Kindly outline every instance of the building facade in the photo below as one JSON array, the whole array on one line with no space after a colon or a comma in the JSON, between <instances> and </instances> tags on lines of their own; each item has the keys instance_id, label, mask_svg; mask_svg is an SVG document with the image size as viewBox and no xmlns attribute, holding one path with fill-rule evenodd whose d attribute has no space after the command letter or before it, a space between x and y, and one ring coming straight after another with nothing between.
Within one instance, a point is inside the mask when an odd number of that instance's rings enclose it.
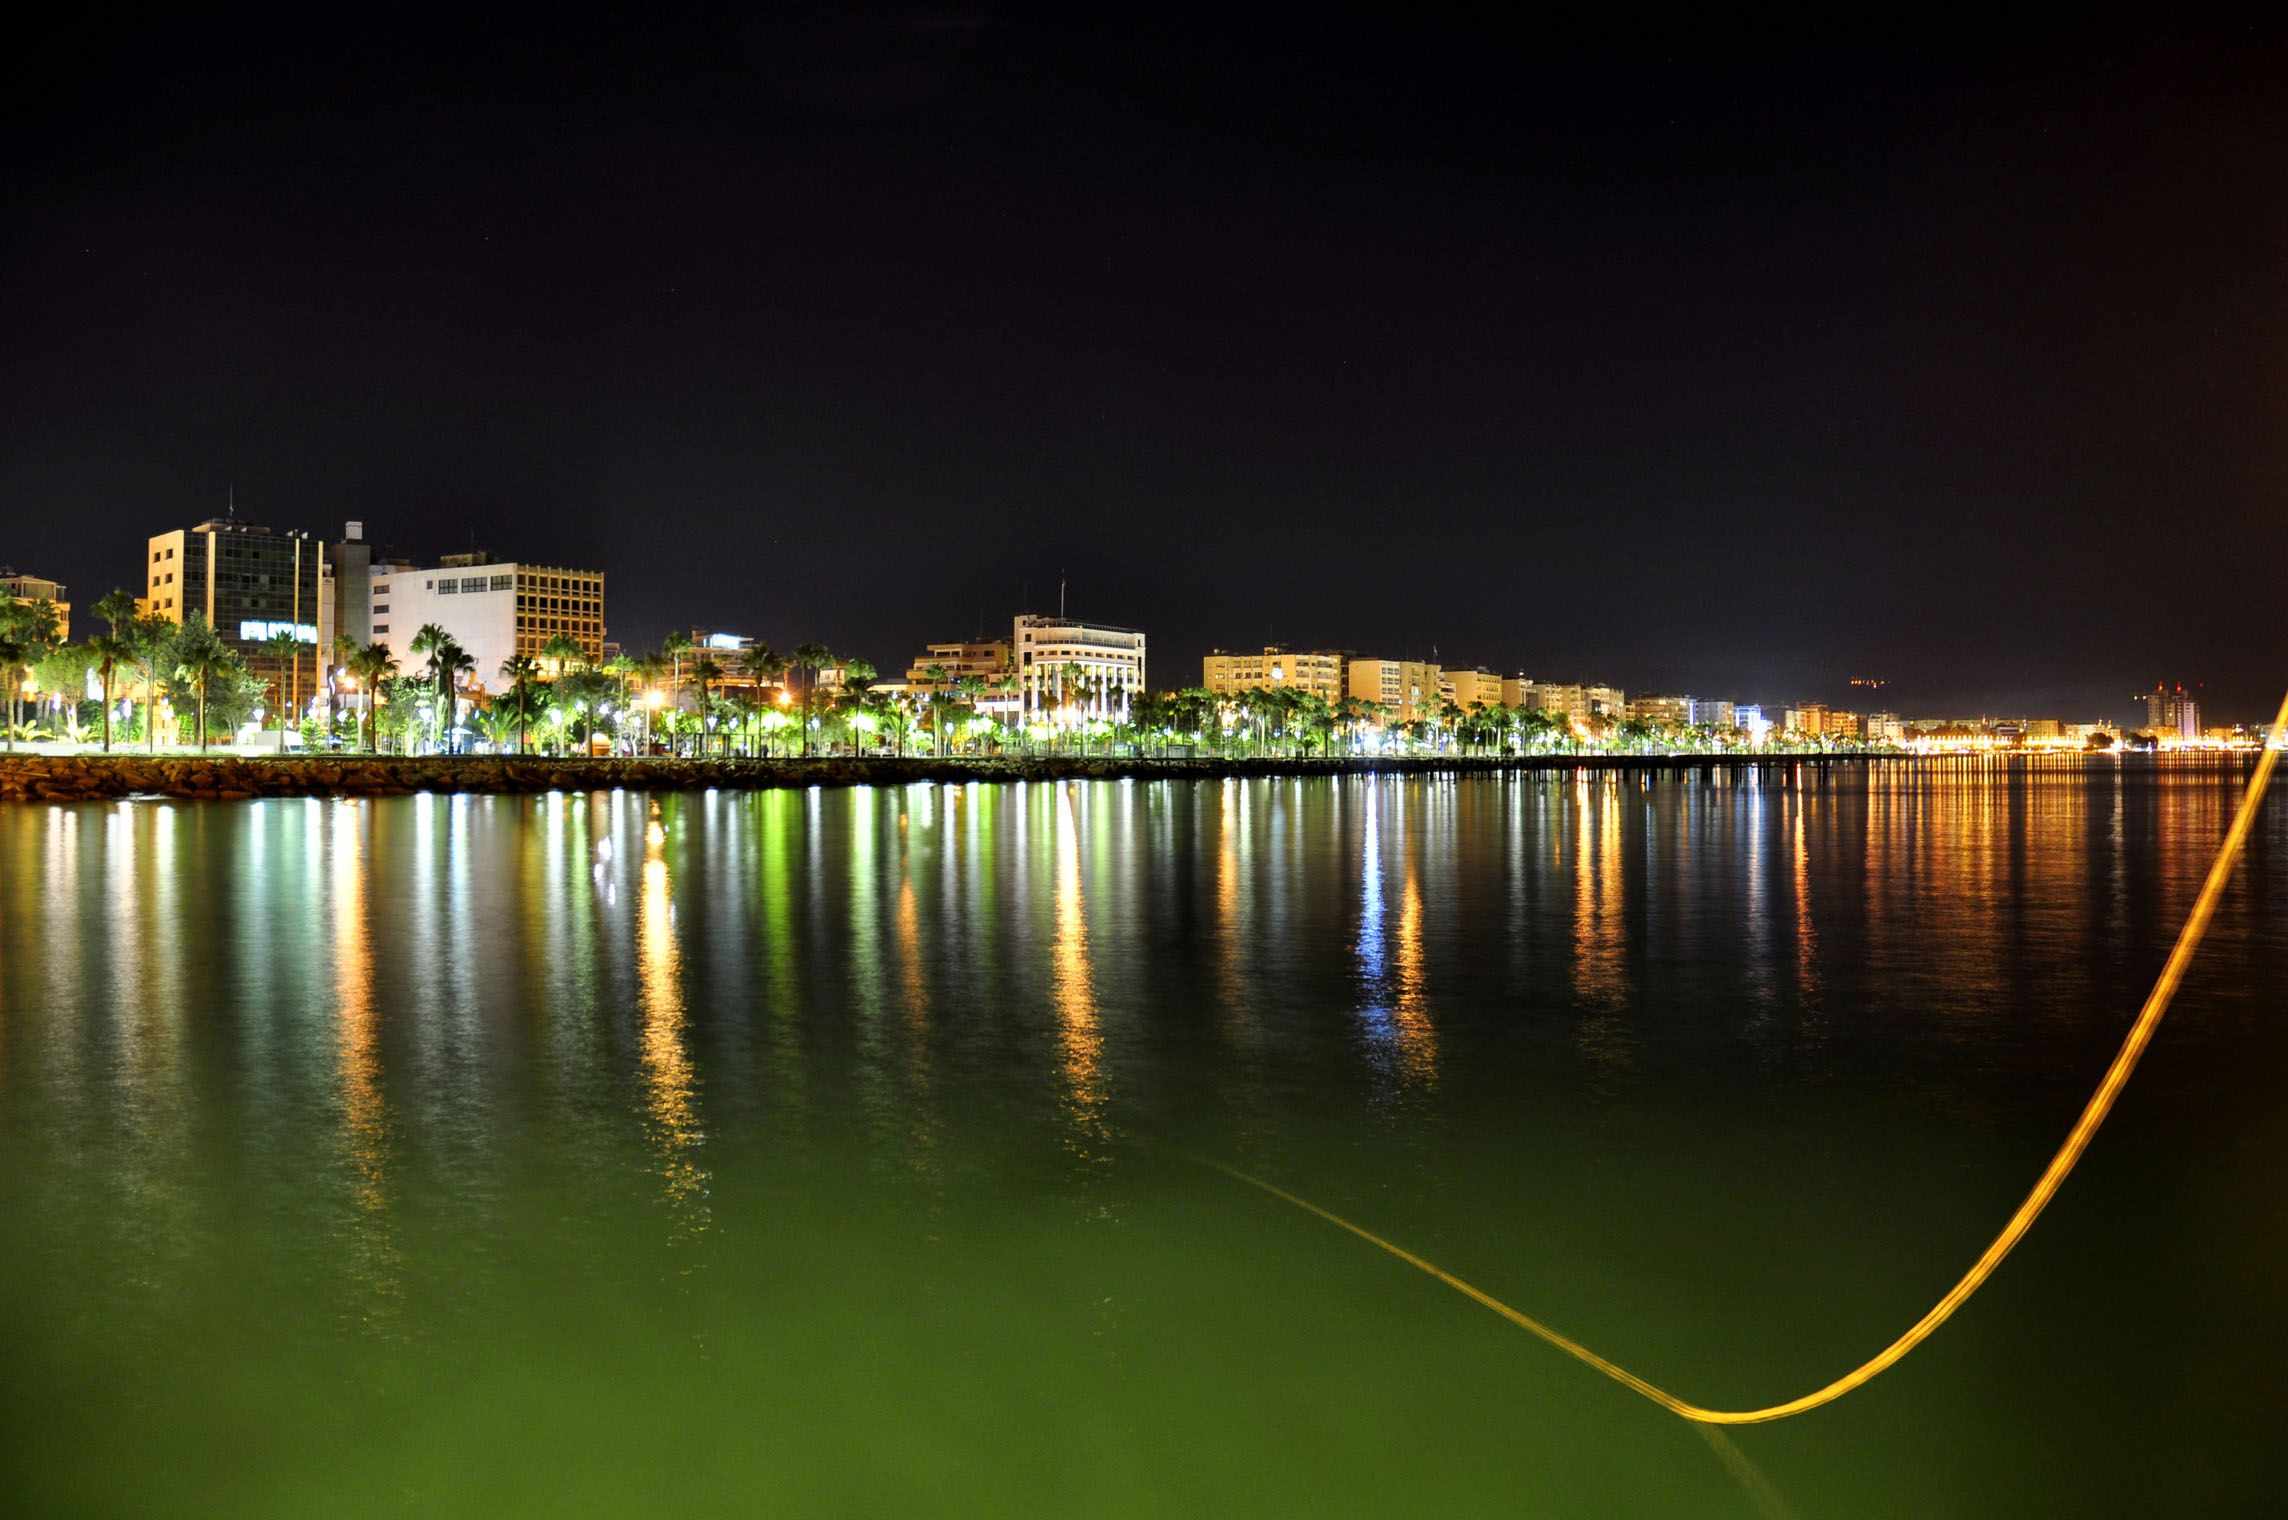
<instances>
[{"instance_id":1,"label":"building facade","mask_svg":"<svg viewBox=\"0 0 2288 1520\"><path fill-rule=\"evenodd\" d=\"M178 624L198 614L271 690L270 700L298 712L321 691L320 681L334 632L333 583L322 544L306 532L282 532L229 517L148 538L146 611ZM270 648L270 639L281 633L293 635L297 653L283 660Z\"/></svg>"},{"instance_id":2,"label":"building facade","mask_svg":"<svg viewBox=\"0 0 2288 1520\"><path fill-rule=\"evenodd\" d=\"M1093 719L1125 720L1133 694L1144 688L1146 676L1146 635L1139 630L1092 624L1058 615L1020 614L1014 619L1011 649L1023 722L1078 721Z\"/></svg>"},{"instance_id":3,"label":"building facade","mask_svg":"<svg viewBox=\"0 0 2288 1520\"><path fill-rule=\"evenodd\" d=\"M1296 651L1268 645L1260 651L1214 651L1203 658L1202 687L1219 696L1228 696L1259 687L1283 687L1314 693L1333 703L1344 695L1345 656L1340 651Z\"/></svg>"},{"instance_id":4,"label":"building facade","mask_svg":"<svg viewBox=\"0 0 2288 1520\"><path fill-rule=\"evenodd\" d=\"M69 641L71 608L64 585L42 577L21 573L10 567L0 566L0 592L21 601L47 602L55 609L58 642Z\"/></svg>"},{"instance_id":5,"label":"building facade","mask_svg":"<svg viewBox=\"0 0 2288 1520\"><path fill-rule=\"evenodd\" d=\"M364 540L362 521L346 522L342 540L326 545L324 552L333 588L331 598L335 613L332 637L326 642L329 653L335 639L349 639L361 646L373 643L370 608L371 575L374 559L371 545Z\"/></svg>"},{"instance_id":6,"label":"building facade","mask_svg":"<svg viewBox=\"0 0 2288 1520\"><path fill-rule=\"evenodd\" d=\"M2199 703L2179 684L2172 687L2161 683L2146 695L2147 730L2159 736L2186 739L2198 738L2201 734Z\"/></svg>"},{"instance_id":7,"label":"building facade","mask_svg":"<svg viewBox=\"0 0 2288 1520\"><path fill-rule=\"evenodd\" d=\"M1349 660L1345 671L1344 696L1381 705L1390 712L1393 721L1403 723L1434 717L1442 695L1442 669L1435 663L1416 661L1357 658Z\"/></svg>"},{"instance_id":8,"label":"building facade","mask_svg":"<svg viewBox=\"0 0 2288 1520\"><path fill-rule=\"evenodd\" d=\"M1737 714L1734 702L1723 699L1696 699L1692 700L1691 723L1697 727L1710 727L1720 730L1731 730L1737 726Z\"/></svg>"},{"instance_id":9,"label":"building facade","mask_svg":"<svg viewBox=\"0 0 2288 1520\"><path fill-rule=\"evenodd\" d=\"M1673 728L1692 727L1696 702L1690 695L1641 695L1627 701L1626 714L1629 718Z\"/></svg>"},{"instance_id":10,"label":"building facade","mask_svg":"<svg viewBox=\"0 0 2288 1520\"><path fill-rule=\"evenodd\" d=\"M542 651L559 634L573 639L589 662L602 662L606 579L602 571L492 560L484 554L446 556L435 569L393 565L372 571L369 608L372 641L387 646L407 672L423 662L410 648L421 628L434 623L475 660L474 684L491 691L501 687L500 666L513 656L533 658L547 671L552 662Z\"/></svg>"},{"instance_id":11,"label":"building facade","mask_svg":"<svg viewBox=\"0 0 2288 1520\"><path fill-rule=\"evenodd\" d=\"M1477 707L1491 708L1503 702L1503 679L1481 667L1463 670L1451 670L1444 672L1445 685L1451 700L1466 713Z\"/></svg>"},{"instance_id":12,"label":"building facade","mask_svg":"<svg viewBox=\"0 0 2288 1520\"><path fill-rule=\"evenodd\" d=\"M931 643L908 666L905 679L909 689L924 693L935 690L938 682L932 670L942 671L944 682L949 685L971 676L985 681L989 687L1006 681L1014 672L1014 647L1011 640L997 639Z\"/></svg>"},{"instance_id":13,"label":"building facade","mask_svg":"<svg viewBox=\"0 0 2288 1520\"><path fill-rule=\"evenodd\" d=\"M1607 686L1579 683L1537 683L1530 683L1531 707L1557 713L1570 719L1585 721L1594 718L1619 719L1626 716L1627 699L1624 690Z\"/></svg>"}]
</instances>

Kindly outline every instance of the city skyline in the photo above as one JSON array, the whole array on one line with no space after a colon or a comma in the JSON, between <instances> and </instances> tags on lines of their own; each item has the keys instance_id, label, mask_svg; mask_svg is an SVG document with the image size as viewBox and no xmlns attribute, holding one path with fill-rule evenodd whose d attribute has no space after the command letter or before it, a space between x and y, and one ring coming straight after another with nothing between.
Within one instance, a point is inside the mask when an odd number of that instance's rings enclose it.
<instances>
[{"instance_id":1,"label":"city skyline","mask_svg":"<svg viewBox=\"0 0 2288 1520\"><path fill-rule=\"evenodd\" d=\"M1895 686L1888 678L1854 675L1791 691L1752 687L1759 706L1833 708L1865 718L1871 713L1896 719L1903 704L1926 721L2008 721L2063 712L2069 722L2092 720L2103 726L2133 730L2141 726L2138 714L2150 714L2154 694L2170 689L2198 701L2211 720L2246 723L2261 714L2243 717L2224 705L2211 704L2206 682L2165 678L2121 698L2085 704L2086 712L2056 703L1980 704L1951 703L1943 697L1917 699L1911 691L1895 691L1892 696L1876 699L1874 691ZM1198 683L1179 675L1144 680L1143 688L1170 692L1198 684L1219 690L1232 683L1218 682L1213 672L1224 661L1256 662L1273 653L1292 654L1317 649L1347 660L1443 670L1449 682L1458 674L1467 679L1474 673L1493 693L1505 685L1549 688L1568 682L1596 687L1608 675L1602 664L1591 662L1590 672L1559 675L1550 670L1481 660L1448 664L1434 643L1426 655L1386 650L1371 652L1337 641L1308 645L1270 641L1258 646L1232 646L1202 637L1188 629L1164 640L1178 648L1200 647L1204 653L1190 668L1206 668ZM446 553L409 553L402 545L364 538L364 522L348 522L334 535L298 528L281 530L238 514L234 491L222 516L203 519L204 527L234 527L261 535L275 534L282 544L304 539L326 546L329 556L338 559L342 550L351 550L357 564L347 572L386 597L388 572L417 573L425 561L447 568L517 571L520 561L516 554L500 554L481 547ZM401 644L427 616L396 614L399 627L393 635L387 623L375 626L367 608L387 613L386 603L358 601L343 602L337 591L328 619L336 633L382 633L379 642L404 654ZM591 656L606 644L631 650L656 646L658 639L629 639L600 619L600 600L579 635L591 645ZM838 656L874 661L886 673L882 680L893 683L905 659L894 650L876 648L862 637L837 649ZM759 632L752 618L709 621L687 618L672 612L665 619L671 629L733 629L751 643ZM1672 696L1689 702L1694 694L1694 683L1672 683L1658 687L1622 681L1610 684L1631 694ZM998 637L992 630L1008 619L1006 608L999 617L981 616L977 631L953 639ZM763 636L788 648L804 637L799 631L777 630ZM51 577L29 576L8 566L8 573L30 583L55 584L68 592L68 584ZM518 645L527 654L537 648L541 633L519 633ZM159 604L158 570L152 570L152 605L165 614L168 610ZM148 539L153 560L160 557L164 534ZM590 576L604 573L588 566L570 570L573 575ZM1033 603L1017 602L1019 619L1032 614ZM561 577L565 569L544 565L535 567ZM1065 578L1059 577L1058 598L1064 601L1067 589ZM1849 692L1849 699L1829 701L1829 696ZM941 633L925 642L947 644ZM372 566L370 584L364 564L370 559ZM1709 683L1698 683L1704 701ZM493 662L479 662L489 671ZM1718 699L1728 706L1734 698ZM2165 726L2171 732L2177 727L2173 722ZM1062 620L1052 614L1041 614L1053 620ZM462 590L465 580L451 587Z\"/></svg>"}]
</instances>

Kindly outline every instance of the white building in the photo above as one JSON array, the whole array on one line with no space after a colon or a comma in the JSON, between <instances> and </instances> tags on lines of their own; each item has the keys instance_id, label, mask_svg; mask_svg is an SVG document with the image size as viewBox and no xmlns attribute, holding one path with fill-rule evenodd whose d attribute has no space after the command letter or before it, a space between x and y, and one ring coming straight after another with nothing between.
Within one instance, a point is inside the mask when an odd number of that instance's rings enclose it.
<instances>
[{"instance_id":1,"label":"white building","mask_svg":"<svg viewBox=\"0 0 2288 1520\"><path fill-rule=\"evenodd\" d=\"M473 683L491 692L503 688L500 665L517 654L540 660L542 649L559 633L573 639L591 661L601 661L604 629L604 573L599 571L495 561L482 554L449 556L435 569L376 565L370 573L370 620L373 642L387 646L408 674L424 663L410 648L421 627L434 623L451 636L474 661Z\"/></svg>"},{"instance_id":2,"label":"white building","mask_svg":"<svg viewBox=\"0 0 2288 1520\"><path fill-rule=\"evenodd\" d=\"M1074 719L1126 719L1131 696L1145 687L1146 635L1140 631L1040 614L1020 614L1014 619L1012 645L1022 722L1049 721L1062 713Z\"/></svg>"},{"instance_id":3,"label":"white building","mask_svg":"<svg viewBox=\"0 0 2288 1520\"><path fill-rule=\"evenodd\" d=\"M1695 698L1692 702L1691 723L1697 727L1711 727L1723 730L1733 729L1738 722L1735 702L1724 699L1705 699Z\"/></svg>"}]
</instances>

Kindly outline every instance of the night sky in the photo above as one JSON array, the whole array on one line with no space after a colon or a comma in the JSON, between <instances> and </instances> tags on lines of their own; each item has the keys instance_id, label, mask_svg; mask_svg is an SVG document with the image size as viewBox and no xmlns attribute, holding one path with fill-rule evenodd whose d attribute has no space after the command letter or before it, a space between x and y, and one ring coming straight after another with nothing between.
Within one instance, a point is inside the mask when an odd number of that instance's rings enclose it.
<instances>
[{"instance_id":1,"label":"night sky","mask_svg":"<svg viewBox=\"0 0 2288 1520\"><path fill-rule=\"evenodd\" d=\"M79 603L140 578L143 537L220 511L335 535L346 518L420 559L468 547L608 570L611 635L634 648L693 623L861 653L895 675L923 641L998 628L1069 578L1072 611L1150 631L1154 685L1194 684L1205 648L1281 641L1744 699L1845 698L1856 673L1894 683L1867 708L2099 716L2161 677L2203 683L2218 717L2267 716L2288 671L2288 51L2277 36L1830 35L1738 25L1699 33L1401 32L1367 20L1242 33L1138 11L1130 28L1075 33L995 12L479 32L477 10L429 31L387 10L353 33L230 20L80 23L13 38L4 86L9 165L0 235L0 561L67 581Z\"/></svg>"}]
</instances>

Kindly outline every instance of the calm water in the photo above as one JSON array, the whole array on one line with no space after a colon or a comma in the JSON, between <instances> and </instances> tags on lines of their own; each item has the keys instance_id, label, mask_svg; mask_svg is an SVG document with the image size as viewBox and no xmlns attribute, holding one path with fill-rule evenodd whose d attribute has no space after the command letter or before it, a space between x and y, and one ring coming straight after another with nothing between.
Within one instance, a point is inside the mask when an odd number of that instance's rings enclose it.
<instances>
[{"instance_id":1,"label":"calm water","mask_svg":"<svg viewBox=\"0 0 2288 1520\"><path fill-rule=\"evenodd\" d=\"M1225 1157L1361 1220L1686 1395L1710 1403L1764 1403L1819 1384L1889 1339L1955 1278L2046 1160L2154 975L2229 817L2239 770L2100 764L2015 769L1838 768L1831 781L1373 780L0 808L0 1453L17 1514L764 1513L1944 1515L2278 1513L2277 1421L2288 1406L2283 995L2288 972L2288 800L2275 801L2155 1052L2062 1201L1973 1307L1895 1373L1826 1412L1736 1436L1764 1491L1683 1425L1379 1253L1192 1160Z\"/></svg>"}]
</instances>

